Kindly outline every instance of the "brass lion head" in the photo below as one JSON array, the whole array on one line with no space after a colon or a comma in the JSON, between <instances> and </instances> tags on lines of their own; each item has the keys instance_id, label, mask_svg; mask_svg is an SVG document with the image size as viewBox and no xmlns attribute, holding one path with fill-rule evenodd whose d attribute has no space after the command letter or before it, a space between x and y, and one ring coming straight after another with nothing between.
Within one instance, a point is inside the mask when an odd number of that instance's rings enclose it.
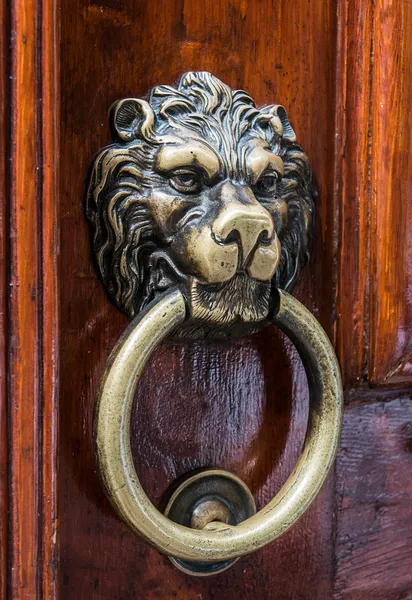
<instances>
[{"instance_id":1,"label":"brass lion head","mask_svg":"<svg viewBox=\"0 0 412 600\"><path fill-rule=\"evenodd\" d=\"M256 107L251 97L243 91L231 89L208 72L191 72L184 74L176 87L158 86L151 91L148 100L130 98L114 103L110 115L114 143L102 149L96 156L90 173L86 211L93 228L95 253L105 286L116 305L131 318L167 289L177 285L186 297L191 316L183 334L192 336L209 335L228 336L257 330L264 325L268 315L272 288L293 289L308 258L313 220L313 191L311 171L306 155L298 145L284 107L277 105Z\"/></svg>"}]
</instances>

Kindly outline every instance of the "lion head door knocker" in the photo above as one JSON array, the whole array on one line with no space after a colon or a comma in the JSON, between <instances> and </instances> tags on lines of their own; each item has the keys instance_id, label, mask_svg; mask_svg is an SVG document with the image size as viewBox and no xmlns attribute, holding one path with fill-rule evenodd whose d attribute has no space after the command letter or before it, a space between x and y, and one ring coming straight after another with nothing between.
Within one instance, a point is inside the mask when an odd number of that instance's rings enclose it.
<instances>
[{"instance_id":1,"label":"lion head door knocker","mask_svg":"<svg viewBox=\"0 0 412 600\"><path fill-rule=\"evenodd\" d=\"M192 574L211 574L227 568L235 559L267 544L289 529L313 502L334 460L341 426L342 394L339 368L328 338L313 316L290 293L308 259L313 224L314 196L310 166L290 124L285 109L278 104L257 108L248 93L230 88L208 72L190 72L183 75L176 87L162 86L154 87L147 100L128 98L114 104L110 116L114 142L97 153L90 175L87 198L87 215L92 225L95 255L109 297L133 320L113 350L100 386L95 421L96 452L102 479L114 508L130 528L171 558L178 567ZM169 335L184 337L210 337L229 338L254 332L273 322L289 336L300 353L308 377L310 396L310 415L304 450L295 468L277 496L257 514L251 493L238 476L213 468L191 476L173 493L163 515L148 499L137 478L130 450L130 415L137 379L155 347Z\"/></svg>"}]
</instances>

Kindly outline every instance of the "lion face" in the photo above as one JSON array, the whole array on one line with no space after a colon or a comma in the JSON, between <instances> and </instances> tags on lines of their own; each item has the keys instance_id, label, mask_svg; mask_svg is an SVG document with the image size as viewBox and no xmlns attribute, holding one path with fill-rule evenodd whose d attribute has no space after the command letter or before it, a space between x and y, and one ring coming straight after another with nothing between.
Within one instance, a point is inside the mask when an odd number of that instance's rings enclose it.
<instances>
[{"instance_id":1,"label":"lion face","mask_svg":"<svg viewBox=\"0 0 412 600\"><path fill-rule=\"evenodd\" d=\"M295 284L308 257L313 215L313 192L310 168L305 154L295 142L295 135L282 106L272 105L257 109L245 91L233 90L208 73L186 73L176 87L162 86L152 89L149 100L127 99L115 104L110 115L115 142L98 153L91 171L87 200L87 213L94 230L94 246L100 270L109 293L120 308L132 317L158 295L173 286L179 286L187 299L191 317L186 331L192 335L242 333L257 329L265 323L269 310L272 285L290 290Z\"/></svg>"}]
</instances>

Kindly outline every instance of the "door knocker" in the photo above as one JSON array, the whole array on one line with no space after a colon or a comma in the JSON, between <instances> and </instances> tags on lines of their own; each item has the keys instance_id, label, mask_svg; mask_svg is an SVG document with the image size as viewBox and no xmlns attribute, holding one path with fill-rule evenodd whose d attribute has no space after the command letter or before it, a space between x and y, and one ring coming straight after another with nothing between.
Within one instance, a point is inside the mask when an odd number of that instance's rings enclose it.
<instances>
[{"instance_id":1,"label":"door knocker","mask_svg":"<svg viewBox=\"0 0 412 600\"><path fill-rule=\"evenodd\" d=\"M264 546L286 532L311 505L326 478L336 455L342 419L342 385L336 357L325 332L307 309L290 295L308 259L314 211L311 169L282 106L272 105L257 108L248 93L230 88L208 72L185 73L176 87L157 86L146 100L131 98L116 102L110 116L114 142L97 153L90 173L86 209L93 232L94 249L103 281L113 302L132 319L112 352L100 386L95 417L95 444L100 473L109 499L124 522L141 537L167 555L180 569L193 574L212 574L227 568L234 560ZM130 450L130 414L137 381L154 348L169 336L229 338L253 333L273 322L288 335L301 355L309 383L310 403L308 427L303 452L283 488L267 506L256 513L253 498L244 483L232 474L214 468L193 475L175 491L162 514L148 499L138 480Z\"/></svg>"}]
</instances>

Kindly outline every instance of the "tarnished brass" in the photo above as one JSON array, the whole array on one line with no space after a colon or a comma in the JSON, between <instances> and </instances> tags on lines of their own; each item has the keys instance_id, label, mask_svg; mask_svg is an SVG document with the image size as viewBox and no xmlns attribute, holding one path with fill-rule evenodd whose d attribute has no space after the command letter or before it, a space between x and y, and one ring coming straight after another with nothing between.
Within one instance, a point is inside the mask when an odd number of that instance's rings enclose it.
<instances>
[{"instance_id":1,"label":"tarnished brass","mask_svg":"<svg viewBox=\"0 0 412 600\"><path fill-rule=\"evenodd\" d=\"M291 338L300 353L308 378L310 398L308 428L304 448L295 468L280 491L270 503L255 515L235 526L216 522L210 523L202 530L192 529L173 522L160 513L150 501L139 483L130 449L130 416L137 380L155 347L170 335L175 327L182 324L187 315L185 299L179 289L167 292L136 318L122 336L113 352L100 388L95 424L97 455L101 475L109 497L117 512L130 528L162 552L174 557L193 562L226 561L249 553L269 543L287 531L304 513L316 497L333 463L339 439L342 414L342 389L339 369L334 352L325 333L310 312L292 296L282 291L274 292L275 308L271 320Z\"/></svg>"},{"instance_id":2,"label":"tarnished brass","mask_svg":"<svg viewBox=\"0 0 412 600\"><path fill-rule=\"evenodd\" d=\"M188 475L171 494L164 511L165 516L177 523L193 529L203 530L209 523L217 522L234 526L250 517L256 513L256 508L253 496L244 482L232 473L219 469L205 469ZM194 563L173 557L169 557L172 563L178 568L188 574L200 576L214 575L223 571L230 567L237 559L212 562Z\"/></svg>"},{"instance_id":3,"label":"tarnished brass","mask_svg":"<svg viewBox=\"0 0 412 600\"><path fill-rule=\"evenodd\" d=\"M119 101L112 107L110 119L115 142L99 151L90 170L86 209L93 231L95 256L106 287L116 305L131 318L171 287L178 286L187 301L190 317L174 334L187 337L228 337L248 334L263 327L267 322L272 287L292 291L308 258L312 232L314 192L310 167L306 155L298 145L284 108L278 104L256 108L251 96L240 90L233 90L208 72L184 74L176 87L158 86L151 91L147 100L130 98Z\"/></svg>"},{"instance_id":4,"label":"tarnished brass","mask_svg":"<svg viewBox=\"0 0 412 600\"><path fill-rule=\"evenodd\" d=\"M342 412L342 391L338 364L328 338L314 317L287 292L293 289L308 258L312 232L315 193L307 157L299 147L284 108L278 104L257 108L251 97L241 90L233 90L209 73L186 73L175 87L161 85L152 90L147 100L132 98L119 101L111 109L111 122L115 142L99 151L90 170L86 208L92 228L96 258L106 289L118 307L133 319L113 351L100 387L95 419L95 441L100 473L110 500L124 522L149 543L170 556L178 567L192 574L209 574L227 568L236 558L249 553L278 538L298 520L314 500L334 460L340 432ZM193 478L191 488L181 486L168 504L165 516L152 505L138 481L130 449L130 413L137 381L154 348L169 336L228 338L252 333L274 322L295 343L307 372L310 394L310 413L304 449L294 470L278 495L255 515L253 501L232 509L223 484L218 495L201 494L205 481ZM195 494L197 504L188 509L190 494ZM230 486L237 476L225 474ZM238 492L246 487L238 481Z\"/></svg>"},{"instance_id":5,"label":"tarnished brass","mask_svg":"<svg viewBox=\"0 0 412 600\"><path fill-rule=\"evenodd\" d=\"M216 521L228 524L230 523L230 513L228 507L222 502L215 499L211 500L203 500L193 511L190 523L190 528L202 530L209 523Z\"/></svg>"}]
</instances>

